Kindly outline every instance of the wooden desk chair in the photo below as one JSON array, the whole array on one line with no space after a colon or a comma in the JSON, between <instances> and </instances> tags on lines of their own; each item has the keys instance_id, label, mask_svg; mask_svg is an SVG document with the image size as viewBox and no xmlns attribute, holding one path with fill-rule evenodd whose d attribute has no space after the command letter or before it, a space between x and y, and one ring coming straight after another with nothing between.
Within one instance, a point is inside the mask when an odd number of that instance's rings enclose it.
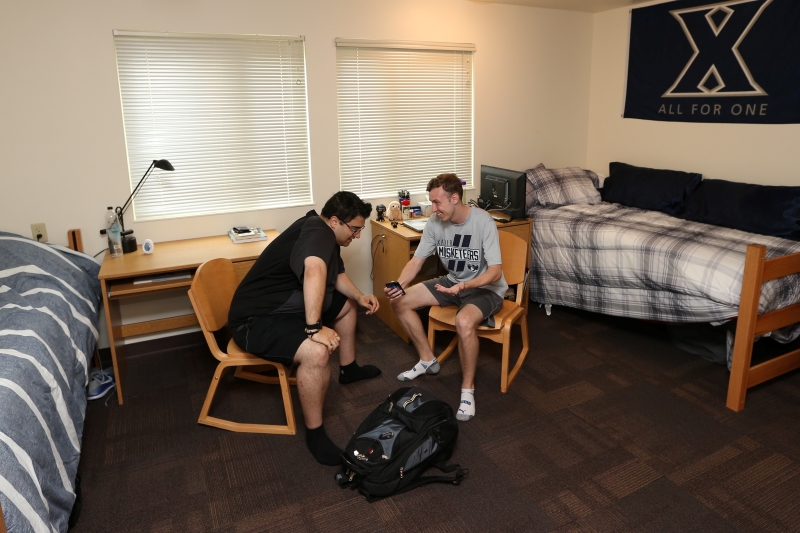
<instances>
[{"instance_id":1,"label":"wooden desk chair","mask_svg":"<svg viewBox=\"0 0 800 533\"><path fill-rule=\"evenodd\" d=\"M758 310L762 286L764 282L800 272L800 252L766 260L766 247L762 245L750 244L747 249L738 317L733 349L733 353L726 406L730 409L738 412L744 409L747 389L790 371L800 367L800 348L751 367L753 344L756 336L800 322L800 303L795 304L759 315Z\"/></svg>"},{"instance_id":2,"label":"wooden desk chair","mask_svg":"<svg viewBox=\"0 0 800 533\"><path fill-rule=\"evenodd\" d=\"M203 263L196 271L188 294L209 347L214 357L220 361L216 369L197 423L218 427L230 431L260 433L283 434L296 434L296 427L289 384L295 382L295 378L289 378L287 370L282 364L265 360L241 350L231 338L228 344L226 353L220 349L214 334L226 327L230 305L239 280L230 259L215 259ZM239 423L213 417L208 414L222 374L229 367L237 367L234 376L263 383L280 383L287 425L276 425ZM256 372L273 366L277 371L278 377L266 376L250 371L242 370L246 366L256 366Z\"/></svg>"},{"instance_id":3,"label":"wooden desk chair","mask_svg":"<svg viewBox=\"0 0 800 533\"><path fill-rule=\"evenodd\" d=\"M502 344L501 391L505 393L518 373L529 351L529 344L527 322L527 308L523 305L527 297L527 247L525 241L517 236L505 231L499 231L503 274L509 286L516 285L516 301L504 300L502 309L495 315L495 327L478 326L477 331L478 338L486 338ZM432 306L429 313L428 340L433 351L436 330L456 331L455 318L459 307L453 306L444 307ZM514 368L509 373L510 338L512 326L516 323L520 323L523 346ZM458 342L458 334L437 359L441 364L453 352Z\"/></svg>"}]
</instances>

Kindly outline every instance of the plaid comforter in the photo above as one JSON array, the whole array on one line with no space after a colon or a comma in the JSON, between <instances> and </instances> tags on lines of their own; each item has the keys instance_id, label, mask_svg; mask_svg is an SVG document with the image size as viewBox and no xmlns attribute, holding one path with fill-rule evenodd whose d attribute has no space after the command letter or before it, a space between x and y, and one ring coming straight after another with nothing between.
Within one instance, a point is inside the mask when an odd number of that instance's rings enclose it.
<instances>
[{"instance_id":1,"label":"plaid comforter","mask_svg":"<svg viewBox=\"0 0 800 533\"><path fill-rule=\"evenodd\" d=\"M767 258L800 251L800 242L760 235L678 219L659 212L642 210L603 202L597 205L573 205L554 208L532 208L529 212L534 219L532 242L531 299L536 302L574 307L606 314L677 323L724 321L737 316L747 244L756 243L767 246ZM796 275L764 283L760 301L760 313L800 301L800 281ZM772 332L776 340L787 342L797 336L798 331Z\"/></svg>"}]
</instances>

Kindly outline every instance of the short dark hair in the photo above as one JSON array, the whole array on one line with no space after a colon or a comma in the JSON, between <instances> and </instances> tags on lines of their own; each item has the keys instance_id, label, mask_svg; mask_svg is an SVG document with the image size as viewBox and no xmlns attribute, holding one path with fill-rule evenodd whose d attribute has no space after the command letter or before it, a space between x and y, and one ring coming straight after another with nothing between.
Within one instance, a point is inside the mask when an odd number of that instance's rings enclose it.
<instances>
[{"instance_id":1,"label":"short dark hair","mask_svg":"<svg viewBox=\"0 0 800 533\"><path fill-rule=\"evenodd\" d=\"M427 186L426 192L429 192L435 188L441 187L446 192L450 195L454 194L458 194L460 201L463 197L463 189L461 180L457 176L456 174L451 173L439 174L436 178L431 179Z\"/></svg>"},{"instance_id":2,"label":"short dark hair","mask_svg":"<svg viewBox=\"0 0 800 533\"><path fill-rule=\"evenodd\" d=\"M372 210L371 204L363 201L354 193L346 191L339 191L332 196L325 204L321 212L322 216L328 219L335 216L340 220L345 223L349 222L358 216L368 219Z\"/></svg>"}]
</instances>

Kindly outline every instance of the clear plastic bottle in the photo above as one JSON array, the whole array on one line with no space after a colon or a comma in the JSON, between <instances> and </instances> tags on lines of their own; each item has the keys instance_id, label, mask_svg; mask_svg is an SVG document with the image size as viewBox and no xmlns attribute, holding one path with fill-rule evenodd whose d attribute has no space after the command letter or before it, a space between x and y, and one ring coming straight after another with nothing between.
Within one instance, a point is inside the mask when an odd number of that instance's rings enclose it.
<instances>
[{"instance_id":1,"label":"clear plastic bottle","mask_svg":"<svg viewBox=\"0 0 800 533\"><path fill-rule=\"evenodd\" d=\"M108 208L106 215L106 233L108 240L108 249L111 257L119 257L123 255L122 246L121 227L117 216L112 206Z\"/></svg>"}]
</instances>

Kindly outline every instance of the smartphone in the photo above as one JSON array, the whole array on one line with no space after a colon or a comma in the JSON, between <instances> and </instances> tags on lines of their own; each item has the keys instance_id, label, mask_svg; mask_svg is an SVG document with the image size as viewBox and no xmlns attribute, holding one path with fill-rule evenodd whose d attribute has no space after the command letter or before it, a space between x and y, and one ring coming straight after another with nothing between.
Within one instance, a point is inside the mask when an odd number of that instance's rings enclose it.
<instances>
[{"instance_id":1,"label":"smartphone","mask_svg":"<svg viewBox=\"0 0 800 533\"><path fill-rule=\"evenodd\" d=\"M248 227L242 226L235 226L234 228L233 226L233 231L238 234L245 233L250 233L251 231L252 230Z\"/></svg>"},{"instance_id":2,"label":"smartphone","mask_svg":"<svg viewBox=\"0 0 800 533\"><path fill-rule=\"evenodd\" d=\"M390 289L396 289L401 291L402 295L406 294L404 290L400 284L396 281L391 281L387 283L386 282L386 287Z\"/></svg>"}]
</instances>

